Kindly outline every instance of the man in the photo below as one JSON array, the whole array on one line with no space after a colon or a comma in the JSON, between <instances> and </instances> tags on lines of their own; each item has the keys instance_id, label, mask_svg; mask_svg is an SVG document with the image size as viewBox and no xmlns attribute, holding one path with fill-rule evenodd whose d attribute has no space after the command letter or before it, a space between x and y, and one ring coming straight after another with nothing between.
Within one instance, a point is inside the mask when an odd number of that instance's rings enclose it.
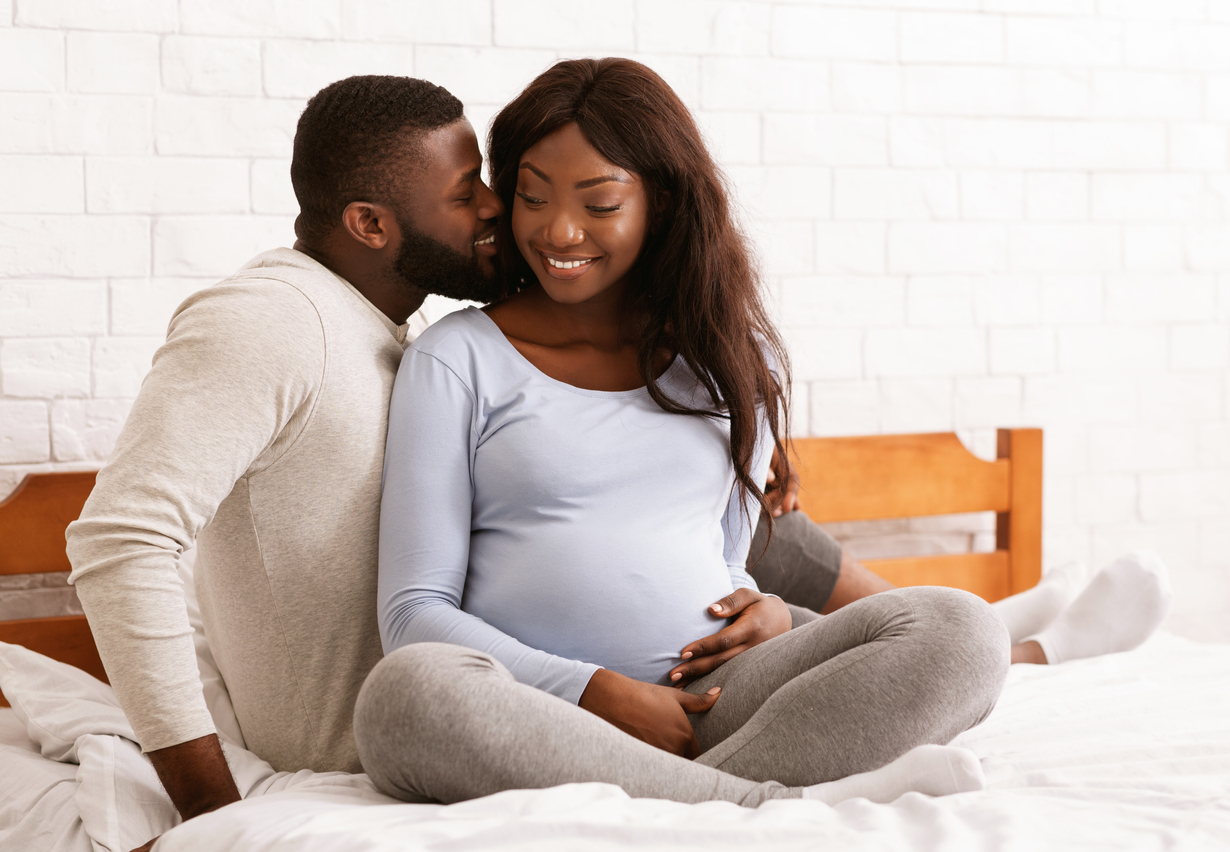
<instances>
[{"instance_id":1,"label":"man","mask_svg":"<svg viewBox=\"0 0 1230 852\"><path fill-rule=\"evenodd\" d=\"M111 458L67 540L73 578L115 691L174 804L185 820L239 799L202 695L177 566L178 553L198 543L196 582L205 628L249 747L279 770L360 770L352 730L353 707L361 683L382 655L375 617L376 544L388 400L409 331L405 323L428 293L485 301L493 299L495 221L503 206L480 178L481 154L460 102L430 82L390 77L356 77L328 86L312 99L298 123L291 178L301 207L294 250L278 249L257 257L232 277L191 297L177 310Z\"/></svg>"},{"instance_id":2,"label":"man","mask_svg":"<svg viewBox=\"0 0 1230 852\"><path fill-rule=\"evenodd\" d=\"M67 540L73 578L116 693L174 803L185 819L239 799L203 698L176 564L178 553L198 539L197 585L206 630L249 746L277 769L360 770L351 731L354 694L382 653L374 613L378 512L388 399L407 336L406 321L429 292L470 299L492 299L494 223L503 206L480 178L481 154L460 102L432 83L388 76L345 80L322 91L305 111L296 134L292 180L301 205L295 250L278 249L257 257L231 278L188 299L177 311L110 460Z\"/></svg>"}]
</instances>

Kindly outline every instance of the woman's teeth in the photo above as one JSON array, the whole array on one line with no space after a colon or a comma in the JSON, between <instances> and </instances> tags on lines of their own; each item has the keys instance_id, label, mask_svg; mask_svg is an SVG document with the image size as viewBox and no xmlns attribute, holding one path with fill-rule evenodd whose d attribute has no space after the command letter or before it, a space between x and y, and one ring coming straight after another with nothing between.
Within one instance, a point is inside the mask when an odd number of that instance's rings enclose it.
<instances>
[{"instance_id":1,"label":"woman's teeth","mask_svg":"<svg viewBox=\"0 0 1230 852\"><path fill-rule=\"evenodd\" d=\"M592 262L595 258L573 261L559 261L553 258L547 257L546 260L553 267L561 269L571 269L586 265Z\"/></svg>"}]
</instances>

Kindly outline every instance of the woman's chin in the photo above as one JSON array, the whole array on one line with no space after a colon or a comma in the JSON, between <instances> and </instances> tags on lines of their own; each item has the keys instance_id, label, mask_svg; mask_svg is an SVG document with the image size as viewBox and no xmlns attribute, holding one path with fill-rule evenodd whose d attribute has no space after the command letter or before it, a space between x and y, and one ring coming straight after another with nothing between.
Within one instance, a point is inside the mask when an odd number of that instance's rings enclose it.
<instances>
[{"instance_id":1,"label":"woman's chin","mask_svg":"<svg viewBox=\"0 0 1230 852\"><path fill-rule=\"evenodd\" d=\"M597 289L572 282L563 282L555 279L541 280L538 280L542 289L550 300L559 304L572 305L582 304L601 294L606 288Z\"/></svg>"}]
</instances>

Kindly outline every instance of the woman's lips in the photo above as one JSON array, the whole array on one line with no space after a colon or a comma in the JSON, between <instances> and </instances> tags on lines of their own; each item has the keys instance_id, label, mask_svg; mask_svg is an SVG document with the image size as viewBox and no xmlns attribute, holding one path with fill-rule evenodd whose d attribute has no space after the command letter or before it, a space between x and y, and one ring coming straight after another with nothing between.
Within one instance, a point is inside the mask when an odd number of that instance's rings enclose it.
<instances>
[{"instance_id":1,"label":"woman's lips","mask_svg":"<svg viewBox=\"0 0 1230 852\"><path fill-rule=\"evenodd\" d=\"M561 280L574 280L586 274L589 270L600 258L592 257L576 257L572 258L548 255L544 252L538 251L542 266L549 276Z\"/></svg>"}]
</instances>

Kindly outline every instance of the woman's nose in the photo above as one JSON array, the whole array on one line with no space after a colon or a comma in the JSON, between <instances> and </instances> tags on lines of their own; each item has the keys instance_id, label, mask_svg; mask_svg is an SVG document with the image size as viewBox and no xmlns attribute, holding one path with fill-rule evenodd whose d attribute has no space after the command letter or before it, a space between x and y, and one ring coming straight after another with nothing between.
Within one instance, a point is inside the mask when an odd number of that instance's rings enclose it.
<instances>
[{"instance_id":1,"label":"woman's nose","mask_svg":"<svg viewBox=\"0 0 1230 852\"><path fill-rule=\"evenodd\" d=\"M561 248L581 244L585 239L585 233L573 216L566 211L560 211L545 224L544 233L544 238L550 245Z\"/></svg>"}]
</instances>

